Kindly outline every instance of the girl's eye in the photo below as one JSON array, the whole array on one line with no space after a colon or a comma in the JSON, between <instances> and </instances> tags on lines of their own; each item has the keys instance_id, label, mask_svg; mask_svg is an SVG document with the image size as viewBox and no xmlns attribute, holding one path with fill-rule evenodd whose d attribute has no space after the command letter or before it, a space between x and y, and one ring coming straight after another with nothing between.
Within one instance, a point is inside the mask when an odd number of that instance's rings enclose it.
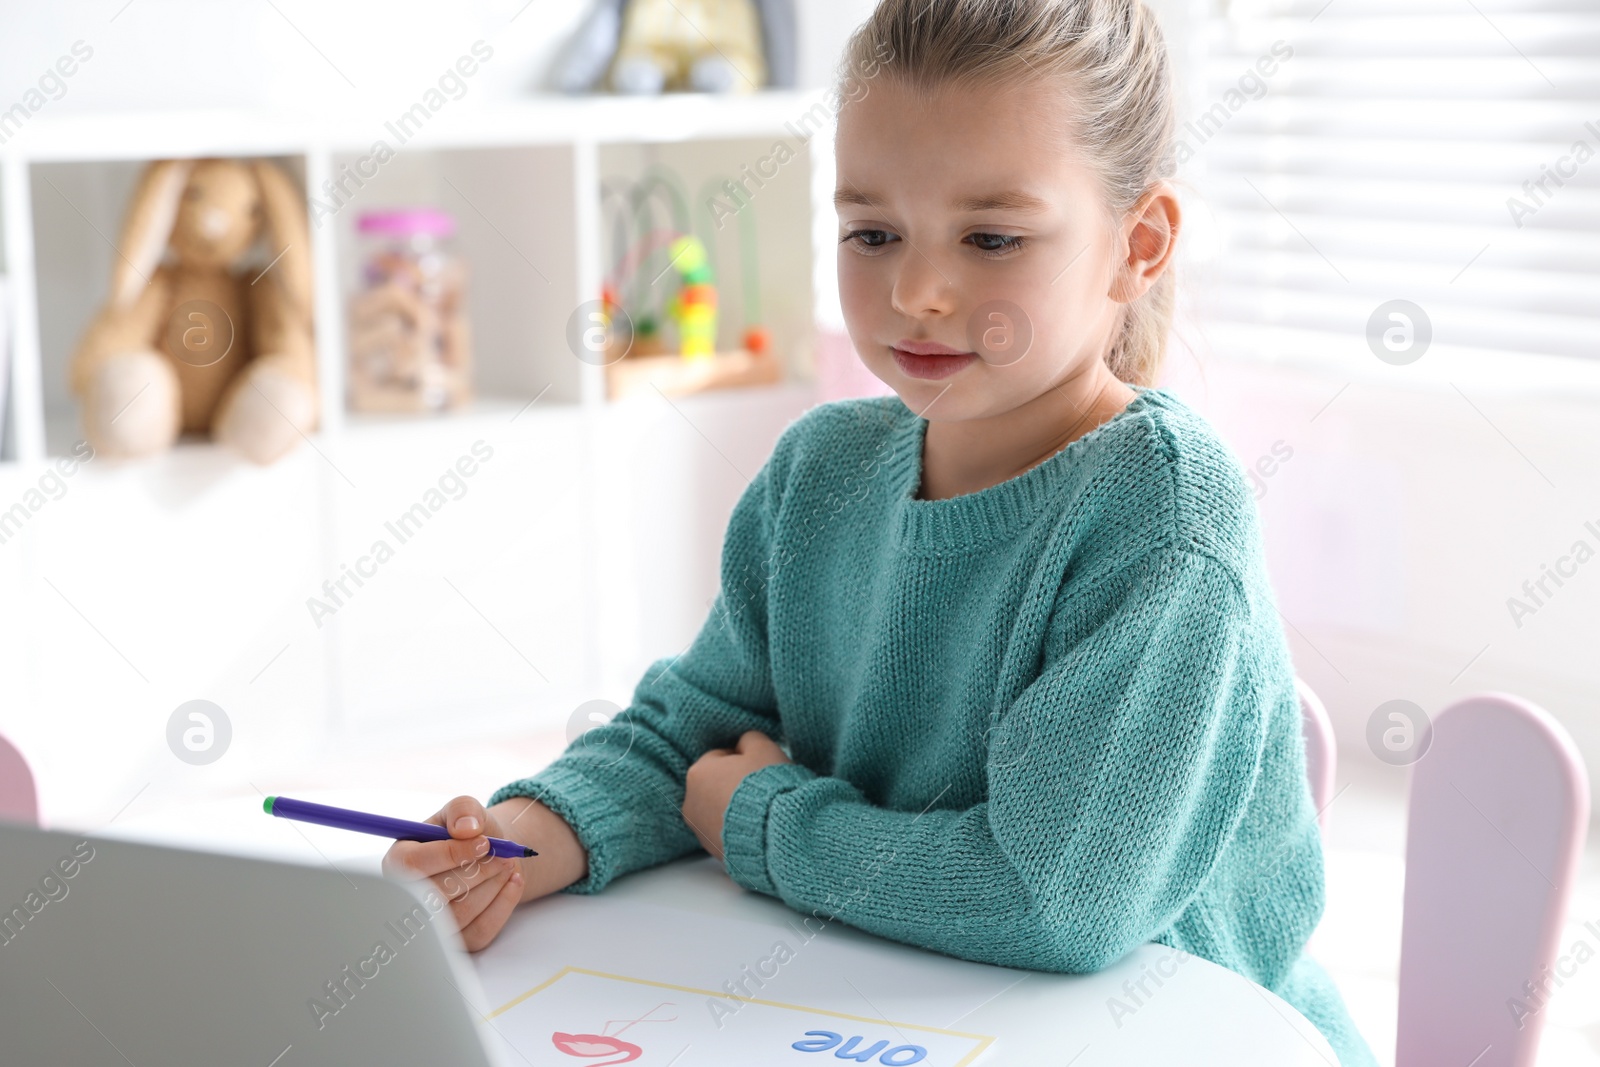
<instances>
[{"instance_id":1,"label":"girl's eye","mask_svg":"<svg viewBox=\"0 0 1600 1067\"><path fill-rule=\"evenodd\" d=\"M865 229L849 231L840 238L841 244L850 243L855 243L858 250L863 251L880 249L895 238L886 231Z\"/></svg>"},{"instance_id":2,"label":"girl's eye","mask_svg":"<svg viewBox=\"0 0 1600 1067\"><path fill-rule=\"evenodd\" d=\"M980 252L991 257L998 257L1011 254L1023 245L1024 239L1018 236L984 233L971 234L969 239Z\"/></svg>"}]
</instances>

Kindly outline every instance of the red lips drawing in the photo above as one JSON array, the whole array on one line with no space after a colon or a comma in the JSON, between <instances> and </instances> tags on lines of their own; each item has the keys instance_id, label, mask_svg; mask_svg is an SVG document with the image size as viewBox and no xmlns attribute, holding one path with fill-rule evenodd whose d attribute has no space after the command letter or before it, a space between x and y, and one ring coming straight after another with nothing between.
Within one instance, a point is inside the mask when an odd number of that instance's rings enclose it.
<instances>
[{"instance_id":1,"label":"red lips drawing","mask_svg":"<svg viewBox=\"0 0 1600 1067\"><path fill-rule=\"evenodd\" d=\"M618 1058L595 1062L594 1067L599 1067L603 1064L620 1064L638 1059L643 1053L642 1047L611 1037L594 1034L574 1034L556 1031L552 1036L552 1042L559 1050L570 1056L590 1058L621 1053Z\"/></svg>"},{"instance_id":2,"label":"red lips drawing","mask_svg":"<svg viewBox=\"0 0 1600 1067\"><path fill-rule=\"evenodd\" d=\"M631 1062L643 1056L643 1050L640 1046L622 1040L617 1036L589 1033L570 1033L557 1031L551 1034L552 1043L564 1054L592 1061L591 1067L604 1067ZM677 1017L658 1019L649 1018L659 1008L670 1006L672 1002L664 1002L651 1009L638 1019L629 1020L618 1030L618 1034L641 1022L657 1022L674 1021ZM602 1028L608 1031L613 1024L625 1020L608 1020ZM615 1056L616 1058L600 1060L596 1057Z\"/></svg>"}]
</instances>

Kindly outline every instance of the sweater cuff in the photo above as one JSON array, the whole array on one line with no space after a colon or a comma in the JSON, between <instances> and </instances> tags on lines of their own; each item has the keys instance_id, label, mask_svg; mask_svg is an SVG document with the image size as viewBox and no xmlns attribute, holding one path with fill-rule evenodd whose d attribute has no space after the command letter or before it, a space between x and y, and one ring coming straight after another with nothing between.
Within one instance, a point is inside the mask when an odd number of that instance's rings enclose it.
<instances>
[{"instance_id":1,"label":"sweater cuff","mask_svg":"<svg viewBox=\"0 0 1600 1067\"><path fill-rule=\"evenodd\" d=\"M733 793L724 816L722 839L725 867L731 879L747 889L773 896L779 895L769 873L767 861L767 823L771 804L779 794L799 788L818 776L803 764L790 762L765 766L745 776Z\"/></svg>"},{"instance_id":2,"label":"sweater cuff","mask_svg":"<svg viewBox=\"0 0 1600 1067\"><path fill-rule=\"evenodd\" d=\"M503 786L491 796L487 807L513 797L529 797L545 805L571 827L587 854L588 870L586 876L561 891L583 895L597 893L624 871L619 870L621 848L629 832L628 813L597 785L579 772L558 763L549 766L530 777ZM524 842L538 851L538 842Z\"/></svg>"}]
</instances>

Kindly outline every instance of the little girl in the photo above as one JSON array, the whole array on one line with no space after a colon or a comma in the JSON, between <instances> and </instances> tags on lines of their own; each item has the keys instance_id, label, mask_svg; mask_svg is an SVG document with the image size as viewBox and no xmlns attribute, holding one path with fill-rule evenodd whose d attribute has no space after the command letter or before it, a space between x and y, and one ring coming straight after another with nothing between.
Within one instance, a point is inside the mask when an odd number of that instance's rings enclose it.
<instances>
[{"instance_id":1,"label":"little girl","mask_svg":"<svg viewBox=\"0 0 1600 1067\"><path fill-rule=\"evenodd\" d=\"M1165 42L1140 0L883 0L848 45L836 141L840 293L854 349L896 396L823 403L792 422L734 509L725 538L719 599L689 650L654 663L625 711L572 744L549 768L497 791L487 809L463 796L434 816L454 841L395 844L386 865L396 875L432 877L446 889L469 949L489 943L517 903L555 892L597 893L618 876L705 848L739 885L886 937L971 960L1056 972L1094 972L1150 940L1205 957L1277 992L1319 1026L1346 1065L1375 1063L1326 974L1301 952L1324 907L1322 852L1306 776L1292 664L1268 583L1253 499L1240 467L1206 422L1155 382L1171 314L1179 208L1170 177L1174 108ZM476 862L489 834L535 843L537 859Z\"/></svg>"}]
</instances>

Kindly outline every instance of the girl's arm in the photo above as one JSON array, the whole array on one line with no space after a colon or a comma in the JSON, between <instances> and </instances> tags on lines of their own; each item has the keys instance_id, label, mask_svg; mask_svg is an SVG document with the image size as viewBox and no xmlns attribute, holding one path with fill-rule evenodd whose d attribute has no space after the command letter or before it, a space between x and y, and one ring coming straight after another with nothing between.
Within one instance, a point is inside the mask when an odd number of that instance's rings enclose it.
<instances>
[{"instance_id":1,"label":"girl's arm","mask_svg":"<svg viewBox=\"0 0 1600 1067\"><path fill-rule=\"evenodd\" d=\"M720 592L703 627L684 654L655 660L635 689L630 705L606 724L583 733L553 764L529 778L508 784L490 797L491 806L519 797L534 799L573 829L586 857L586 873L564 889L577 893L596 893L620 875L675 859L701 847L682 815L687 768L710 749L733 745L744 732L754 729L782 741L765 635L767 585L776 563L769 555L771 521L787 447L799 422L784 432L770 458L736 503L723 543Z\"/></svg>"},{"instance_id":2,"label":"girl's arm","mask_svg":"<svg viewBox=\"0 0 1600 1067\"><path fill-rule=\"evenodd\" d=\"M799 910L963 958L1050 971L1085 972L1102 968L1170 927L1214 870L1237 830L1258 779L1279 675L1259 676L1260 659L1243 655L1251 607L1231 571L1206 555L1170 545L1099 581L1063 586L1043 672L1010 708L990 738L987 800L962 810L893 811L874 806L851 784L792 763L767 767L746 776L729 803L722 836L732 878L750 889L775 895Z\"/></svg>"}]
</instances>

